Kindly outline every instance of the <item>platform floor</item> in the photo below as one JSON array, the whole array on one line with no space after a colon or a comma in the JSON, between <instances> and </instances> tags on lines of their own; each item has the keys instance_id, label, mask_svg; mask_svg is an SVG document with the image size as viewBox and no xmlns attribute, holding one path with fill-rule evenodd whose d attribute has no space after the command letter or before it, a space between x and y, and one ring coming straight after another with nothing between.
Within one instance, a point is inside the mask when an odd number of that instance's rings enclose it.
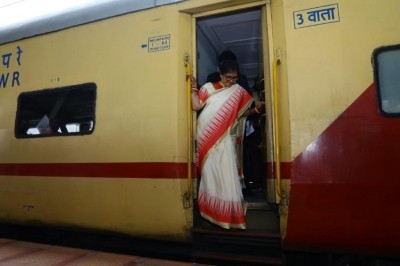
<instances>
[{"instance_id":1,"label":"platform floor","mask_svg":"<svg viewBox=\"0 0 400 266\"><path fill-rule=\"evenodd\" d=\"M148 266L175 266L198 265L205 265L195 263L174 261L155 259L145 257L101 252L97 251L43 244L10 239L0 238L0 266L85 266L137 266L145 265Z\"/></svg>"}]
</instances>

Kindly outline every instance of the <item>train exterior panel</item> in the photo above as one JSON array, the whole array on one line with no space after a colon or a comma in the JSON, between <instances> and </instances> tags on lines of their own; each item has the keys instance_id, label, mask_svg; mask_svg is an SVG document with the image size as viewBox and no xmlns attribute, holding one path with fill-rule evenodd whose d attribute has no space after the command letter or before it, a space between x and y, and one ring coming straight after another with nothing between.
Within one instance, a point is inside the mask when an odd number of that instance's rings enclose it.
<instances>
[{"instance_id":1,"label":"train exterior panel","mask_svg":"<svg viewBox=\"0 0 400 266\"><path fill-rule=\"evenodd\" d=\"M2 124L1 179L1 220L5 221L82 227L129 233L134 235L161 236L168 238L183 239L187 237L191 222L190 209L182 208L182 196L186 189L186 148L185 144L186 124L184 84L184 63L183 54L190 49L190 20L188 15L176 12L174 6L168 5L84 25L1 45L0 54L12 54L9 67L2 66L2 74L11 73L8 79L2 80L1 115ZM15 138L14 133L15 114L18 96L22 93L82 84L92 81L96 86L96 107L94 129L90 135L28 138ZM18 80L11 79L13 73L18 73Z\"/></svg>"},{"instance_id":2,"label":"train exterior panel","mask_svg":"<svg viewBox=\"0 0 400 266\"><path fill-rule=\"evenodd\" d=\"M377 77L376 54L380 49L398 44L400 33L399 1L323 0L302 1L290 0L253 1L231 0L187 0L129 13L2 44L0 50L4 63L0 67L0 222L9 223L86 228L169 240L190 241L196 213L190 201L196 193L194 165L190 158L193 153L187 140L193 133L190 120L196 116L189 111L185 64L193 65L194 73L202 72L195 63L201 60L196 42L196 21L232 12L257 9L261 15L261 61L267 114L264 131L264 192L269 204L279 206L281 244L285 250L317 251L396 256L400 253L400 211L396 201L400 185L397 172L400 130L398 113L385 114ZM46 137L41 134L32 137L19 135L18 128L25 113L19 106L35 95L58 94L49 113L54 114L68 97L83 88L94 102L85 104L79 99L80 107L95 111L90 118L91 128L89 133L73 132ZM44 118L35 120L35 129L43 121L51 123ZM84 118L73 123L79 128ZM43 98L39 103L48 104Z\"/></svg>"},{"instance_id":3,"label":"train exterior panel","mask_svg":"<svg viewBox=\"0 0 400 266\"><path fill-rule=\"evenodd\" d=\"M395 26L400 22L395 13L399 6L397 1L376 2L372 1L289 1L272 1L273 14L278 10L282 16L275 17L276 24L280 24L286 33L274 41L274 49L281 49L282 58L280 71L283 102L282 126L288 134L282 141L284 177L290 179L290 189L287 213L287 229L284 241L287 246L301 246L305 249L316 249L324 247L330 250L349 250L357 252L368 250L373 253L398 254L400 233L398 226L400 219L397 198L399 187L397 170L399 146L396 140L399 136L399 117L386 117L379 109L379 94L374 79L373 52L379 47L398 44L399 28Z\"/></svg>"}]
</instances>

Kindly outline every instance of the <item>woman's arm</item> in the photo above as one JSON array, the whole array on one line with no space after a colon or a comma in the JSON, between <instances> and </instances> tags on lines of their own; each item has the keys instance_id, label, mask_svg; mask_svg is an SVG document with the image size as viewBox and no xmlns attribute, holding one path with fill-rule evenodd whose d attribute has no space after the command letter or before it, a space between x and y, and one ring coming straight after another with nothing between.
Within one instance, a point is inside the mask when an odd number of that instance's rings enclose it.
<instances>
[{"instance_id":1,"label":"woman's arm","mask_svg":"<svg viewBox=\"0 0 400 266\"><path fill-rule=\"evenodd\" d=\"M253 108L251 108L247 110L243 113L241 117L245 117L258 113L260 113L261 108L265 105L265 102L259 102L261 101L257 102L255 107Z\"/></svg>"},{"instance_id":2,"label":"woman's arm","mask_svg":"<svg viewBox=\"0 0 400 266\"><path fill-rule=\"evenodd\" d=\"M190 76L191 84L191 96L192 108L194 111L198 111L202 109L203 107L203 105L200 100L198 94L197 84L196 79L192 76Z\"/></svg>"}]
</instances>

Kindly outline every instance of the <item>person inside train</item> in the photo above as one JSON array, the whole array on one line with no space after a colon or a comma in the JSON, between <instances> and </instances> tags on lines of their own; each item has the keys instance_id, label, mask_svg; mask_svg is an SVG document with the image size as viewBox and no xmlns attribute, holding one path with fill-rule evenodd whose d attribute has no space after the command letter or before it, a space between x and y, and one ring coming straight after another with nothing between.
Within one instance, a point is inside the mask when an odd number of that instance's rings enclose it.
<instances>
[{"instance_id":1,"label":"person inside train","mask_svg":"<svg viewBox=\"0 0 400 266\"><path fill-rule=\"evenodd\" d=\"M235 54L230 50L225 50L219 55L218 60L218 64L220 64L224 61L229 60L236 61L237 63L237 58ZM253 91L250 87L248 81L247 77L238 70L239 71L237 83L241 86L252 95ZM211 73L207 76L207 82L211 82L213 83L221 81L220 73L221 72L218 71Z\"/></svg>"},{"instance_id":2,"label":"person inside train","mask_svg":"<svg viewBox=\"0 0 400 266\"><path fill-rule=\"evenodd\" d=\"M52 133L52 131L49 123L49 119L47 115L44 115L37 125L37 128L39 132L39 134L42 134L47 135Z\"/></svg>"},{"instance_id":3,"label":"person inside train","mask_svg":"<svg viewBox=\"0 0 400 266\"><path fill-rule=\"evenodd\" d=\"M68 133L68 132L65 125L63 125L59 119L54 117L50 118L46 115L44 115L42 119L38 122L37 128L40 134L46 135L64 133Z\"/></svg>"},{"instance_id":4,"label":"person inside train","mask_svg":"<svg viewBox=\"0 0 400 266\"><path fill-rule=\"evenodd\" d=\"M239 68L238 72L239 71L237 83L241 86L252 95L256 103L259 99L257 91L250 87L247 76L241 73ZM234 52L230 50L225 50L219 55L218 60L218 64L220 64L224 61L227 60L231 60L235 61L239 63L236 56ZM207 82L216 82L221 81L219 69L218 71L211 73L207 76Z\"/></svg>"},{"instance_id":5,"label":"person inside train","mask_svg":"<svg viewBox=\"0 0 400 266\"><path fill-rule=\"evenodd\" d=\"M192 75L190 78L192 87L191 92L192 110L197 111L202 110L197 119L197 144L196 151L197 165L201 174L198 196L198 205L201 216L209 221L226 229L236 228L241 229L246 229L246 204L244 200L239 175L236 147L237 139L242 138L238 134L243 133L237 127L239 120L250 115L257 113L263 106L264 102L258 102L254 107L250 108L254 99L244 88L236 83L239 77L238 64L233 60L224 60L219 66L220 81L214 82L208 82L198 89L196 80Z\"/></svg>"},{"instance_id":6,"label":"person inside train","mask_svg":"<svg viewBox=\"0 0 400 266\"><path fill-rule=\"evenodd\" d=\"M263 165L262 142L262 136L264 132L263 128L265 127L265 116L262 114L256 114L248 117L246 121L246 129L243 140L243 171L246 188L243 190L244 194L252 194L254 190L262 188L263 183L264 169ZM262 96L263 96L264 84L264 80L262 76L257 78L254 87L254 91ZM264 99L260 99L261 101Z\"/></svg>"},{"instance_id":7,"label":"person inside train","mask_svg":"<svg viewBox=\"0 0 400 266\"><path fill-rule=\"evenodd\" d=\"M249 116L246 120L242 120L239 126L240 130L244 130L243 141L237 144L238 162L241 174L241 182L243 193L247 195L252 193L251 189L256 187L254 180L254 168L259 168L252 163L261 160L258 150L255 150L253 147L258 145L258 143L254 143L256 140L255 125L258 118L257 113ZM253 96L254 99L253 108L259 100L258 93L255 89L250 87L248 81L247 76L241 73L239 68L238 70L238 78L237 83ZM226 60L230 60L238 62L235 53L230 50L225 50L219 55L218 60L219 64ZM219 82L221 79L219 71L207 75L207 82Z\"/></svg>"},{"instance_id":8,"label":"person inside train","mask_svg":"<svg viewBox=\"0 0 400 266\"><path fill-rule=\"evenodd\" d=\"M52 134L56 134L61 132L59 131L61 126L61 124L60 120L54 117L49 119L49 124L51 131Z\"/></svg>"}]
</instances>

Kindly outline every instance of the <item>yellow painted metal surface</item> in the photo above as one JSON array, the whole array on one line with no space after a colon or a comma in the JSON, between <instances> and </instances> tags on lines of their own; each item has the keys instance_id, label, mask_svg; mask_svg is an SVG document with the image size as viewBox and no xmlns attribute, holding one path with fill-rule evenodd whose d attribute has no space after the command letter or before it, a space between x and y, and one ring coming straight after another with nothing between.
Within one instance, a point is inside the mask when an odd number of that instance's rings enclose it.
<instances>
[{"instance_id":1,"label":"yellow painted metal surface","mask_svg":"<svg viewBox=\"0 0 400 266\"><path fill-rule=\"evenodd\" d=\"M49 224L57 226L74 227L78 226L84 228L108 231L122 232L138 236L155 237L164 237L170 239L182 239L187 237L187 227L192 226L190 222L185 222L185 211L182 207L182 202L178 192L184 184L184 180L178 181L164 180L113 178L71 178L49 177L0 177L1 191L0 196L0 220L41 225Z\"/></svg>"},{"instance_id":2,"label":"yellow painted metal surface","mask_svg":"<svg viewBox=\"0 0 400 266\"><path fill-rule=\"evenodd\" d=\"M357 0L352 1L340 0L335 1L315 0L306 1L288 0L271 0L271 29L273 38L271 42L274 58L270 58L270 65L275 58L280 58L280 65L278 71L279 86L280 140L279 146L281 154L281 161L289 163L302 152L364 92L373 81L373 71L371 63L372 51L378 47L399 43L400 19L396 12L400 9L400 1L390 0L381 2L370 0L365 1ZM281 203L281 235L285 234L288 198ZM290 195L290 176L282 176L282 190L286 195ZM269 180L269 186L275 186L275 180ZM274 196L269 192L270 199Z\"/></svg>"},{"instance_id":3,"label":"yellow painted metal surface","mask_svg":"<svg viewBox=\"0 0 400 266\"><path fill-rule=\"evenodd\" d=\"M8 85L0 91L0 163L85 163L148 162L184 163L188 161L186 96L184 56L193 52L192 17L187 10L208 11L218 8L225 8L257 1L208 1L190 0L178 4L158 7L91 23L10 43L0 46L0 54L15 53L18 48L22 50L20 66L14 60L7 72L19 72L19 86ZM186 179L111 178L13 176L0 176L0 220L12 222L59 225L122 232L134 235L161 237L172 239L187 239L192 225L192 208L184 208L182 198L189 186ZM93 81L97 85L96 122L93 135L18 139L14 137L15 112L17 108L17 98L20 93L52 88L59 88ZM159 37L167 37L169 41L165 47L152 46L151 41Z\"/></svg>"},{"instance_id":4,"label":"yellow painted metal surface","mask_svg":"<svg viewBox=\"0 0 400 266\"><path fill-rule=\"evenodd\" d=\"M18 46L22 49L21 65L12 64L8 72L19 71L20 86L8 86L0 91L0 163L70 163L155 162L182 163L187 162L186 121L186 111L185 71L183 57L185 53L190 53L192 48L191 31L192 23L190 15L180 12L175 5L168 5L100 21L7 44L0 46L0 54L15 52ZM106 178L85 178L0 176L0 198L1 220L6 221L45 223L64 226L74 226L129 233L134 235L155 236L177 239L187 238L192 222L192 208L183 209L182 196L188 190L186 179ZM22 92L61 87L94 81L97 86L96 117L95 129L92 135L79 136L20 139L14 138L14 126L18 95ZM169 41L166 47L150 47L150 39L168 35Z\"/></svg>"},{"instance_id":5,"label":"yellow painted metal surface","mask_svg":"<svg viewBox=\"0 0 400 266\"><path fill-rule=\"evenodd\" d=\"M284 119L282 137L282 156L284 161L290 161L300 153L317 137L373 82L372 67L370 62L373 50L380 46L398 43L399 28L392 25L399 25L400 19L396 12L400 7L400 2L395 0L389 0L381 2L371 0L365 1L328 1L317 0L307 1L285 0L274 0L272 5L274 40L274 51L281 50L282 62L280 77L281 91L281 112ZM320 17L320 24L309 23L306 12L332 7L336 4L338 13L334 20L323 21ZM299 27L297 15L301 14L308 23L308 27Z\"/></svg>"},{"instance_id":6,"label":"yellow painted metal surface","mask_svg":"<svg viewBox=\"0 0 400 266\"><path fill-rule=\"evenodd\" d=\"M186 115L182 108L185 104L183 52L190 51L190 24L185 28L182 24L191 22L182 18L188 15L179 12L171 6L166 6L68 29L66 30L8 44L0 48L0 53L14 50L17 45L23 50L22 64L19 68L21 86L17 88L5 88L0 93L0 105L9 112L2 112L1 119L4 132L2 139L7 145L0 150L1 162L73 162L78 161L93 162L151 161L182 162L186 161L186 144L179 145L180 132L186 133L185 124ZM16 111L16 97L21 92L85 83L94 81L97 85L96 126L93 136L16 140L11 131L14 126L14 115L10 115L9 110ZM170 35L170 48L159 52L150 52L141 46L147 43L150 37ZM11 152L24 144L25 153ZM35 156L39 148L42 156ZM164 138L159 138L161 132Z\"/></svg>"}]
</instances>

